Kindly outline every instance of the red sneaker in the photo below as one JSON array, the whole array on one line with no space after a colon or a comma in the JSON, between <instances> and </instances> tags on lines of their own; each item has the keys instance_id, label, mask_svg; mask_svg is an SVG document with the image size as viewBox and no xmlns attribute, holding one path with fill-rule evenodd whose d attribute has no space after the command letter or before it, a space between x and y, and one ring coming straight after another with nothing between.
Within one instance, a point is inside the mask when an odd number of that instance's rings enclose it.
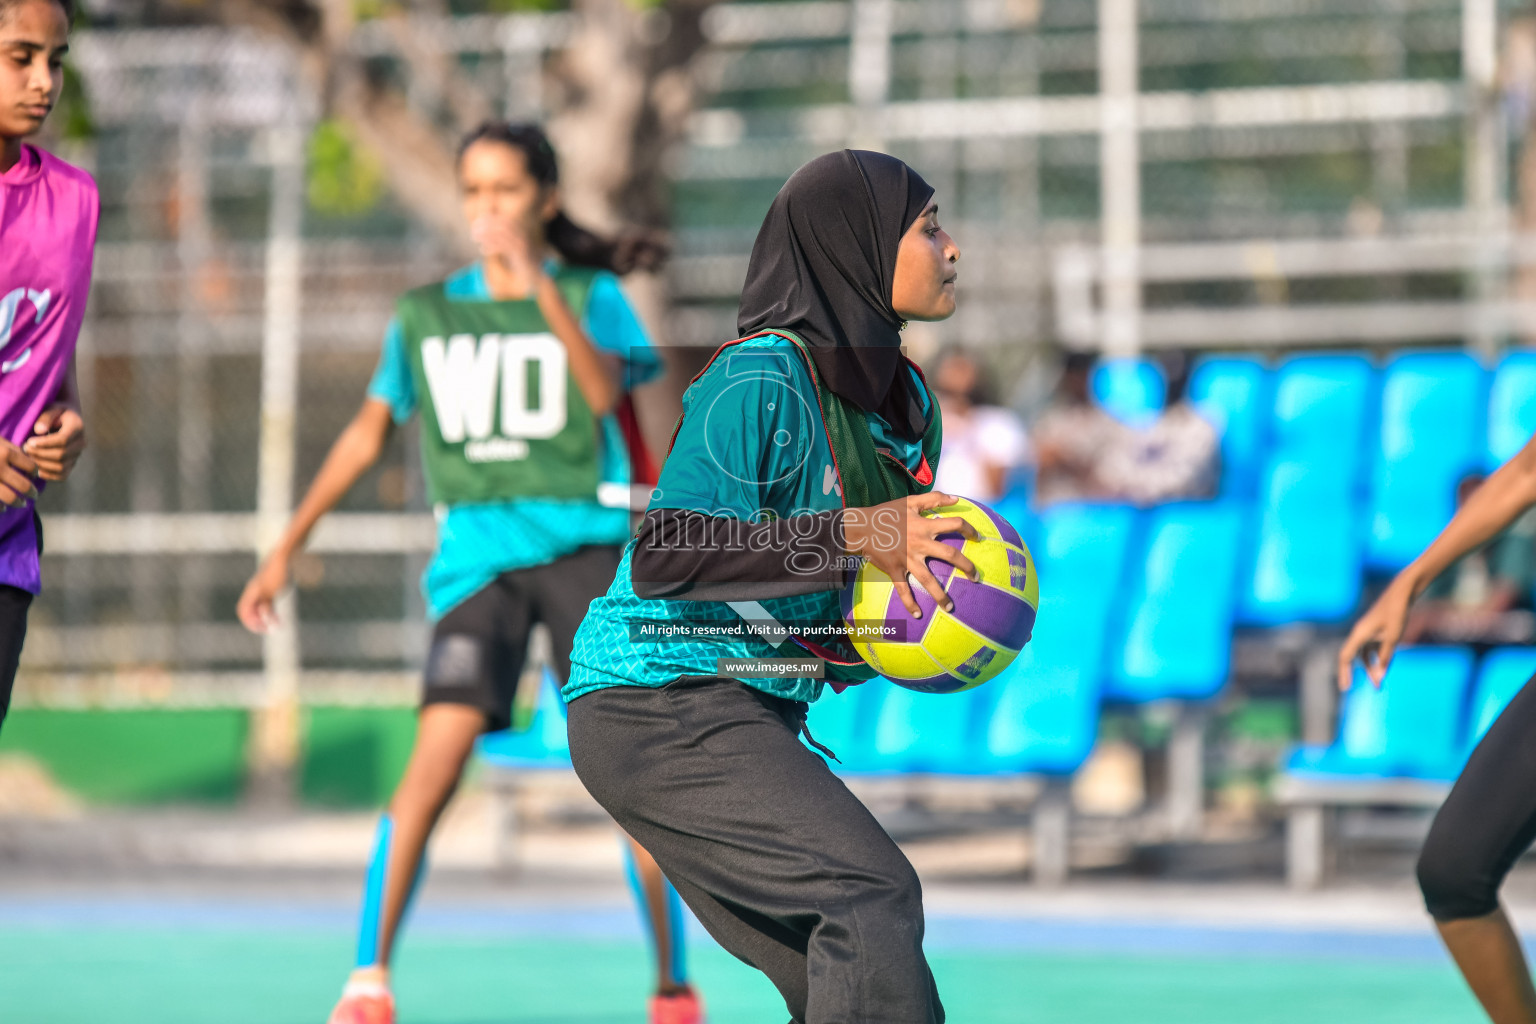
<instances>
[{"instance_id":1,"label":"red sneaker","mask_svg":"<svg viewBox=\"0 0 1536 1024\"><path fill-rule=\"evenodd\" d=\"M381 985L350 983L344 989L342 996L329 1017L327 1024L396 1024L395 1000L389 990Z\"/></svg>"},{"instance_id":2,"label":"red sneaker","mask_svg":"<svg viewBox=\"0 0 1536 1024\"><path fill-rule=\"evenodd\" d=\"M677 992L665 994L658 994L652 997L649 1004L650 1014L650 1024L705 1024L704 1008L701 999L690 989L684 989Z\"/></svg>"}]
</instances>

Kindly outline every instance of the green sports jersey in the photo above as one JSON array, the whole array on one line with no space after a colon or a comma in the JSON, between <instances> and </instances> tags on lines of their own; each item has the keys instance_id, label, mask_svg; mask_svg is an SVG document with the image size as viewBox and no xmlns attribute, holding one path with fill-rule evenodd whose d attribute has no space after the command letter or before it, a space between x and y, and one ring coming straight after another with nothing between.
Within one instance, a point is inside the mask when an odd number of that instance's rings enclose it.
<instances>
[{"instance_id":1,"label":"green sports jersey","mask_svg":"<svg viewBox=\"0 0 1536 1024\"><path fill-rule=\"evenodd\" d=\"M550 330L535 300L450 300L440 283L407 292L399 301L396 315L422 407L422 453L430 500L438 505L488 502L519 497L582 498L596 495L599 481L599 445L596 419L569 370L565 346ZM556 281L572 309L583 310L594 272L566 271Z\"/></svg>"},{"instance_id":2,"label":"green sports jersey","mask_svg":"<svg viewBox=\"0 0 1536 1024\"><path fill-rule=\"evenodd\" d=\"M692 510L719 517L756 520L768 515L783 518L877 504L930 489L942 434L938 412L916 370L910 368L932 422L920 444L893 439L878 417L866 414L820 385L813 364L791 335L766 334L727 345L694 381L683 397L683 413L649 507ZM753 634L739 632L740 616L725 602L639 598L633 589L631 567L635 541L630 540L610 591L593 603L575 638L570 678L562 692L568 702L592 690L615 685L664 686L683 675L715 675L720 658L769 658L790 653ZM759 601L766 613L783 624L840 622L839 593L827 591ZM752 687L787 699L815 701L824 683L813 678L744 678ZM686 623L690 636L683 639L665 634L670 623ZM701 638L696 635L712 624L723 628L720 634Z\"/></svg>"},{"instance_id":3,"label":"green sports jersey","mask_svg":"<svg viewBox=\"0 0 1536 1024\"><path fill-rule=\"evenodd\" d=\"M601 479L597 494L571 498L520 496L503 500L437 505L438 546L421 580L431 619L436 620L504 572L547 564L589 545L623 545L632 533L630 508L632 475L628 442L617 416L610 414L598 420ZM652 379L662 371L661 362L614 275L601 270L591 277L584 308L572 307L598 351L621 362L626 391ZM413 370L399 319L392 316L383 340L379 362L368 388L369 398L387 404L397 425L409 422L421 408L423 387ZM480 303L493 299L481 263L475 263L456 271L439 284L449 302ZM590 275L590 271L551 262L547 270L558 281L566 275Z\"/></svg>"}]
</instances>

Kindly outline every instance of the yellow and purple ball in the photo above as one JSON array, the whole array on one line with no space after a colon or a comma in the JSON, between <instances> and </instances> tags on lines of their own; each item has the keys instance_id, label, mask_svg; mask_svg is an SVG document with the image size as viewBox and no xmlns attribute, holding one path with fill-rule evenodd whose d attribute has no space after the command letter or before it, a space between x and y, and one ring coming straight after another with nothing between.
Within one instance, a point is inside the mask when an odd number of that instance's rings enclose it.
<instances>
[{"instance_id":1,"label":"yellow and purple ball","mask_svg":"<svg viewBox=\"0 0 1536 1024\"><path fill-rule=\"evenodd\" d=\"M959 533L941 534L937 539L962 553L976 566L977 578L972 581L942 559L927 558L928 567L955 605L953 612L943 610L915 580L908 580L923 617L914 620L901 602L890 577L866 560L842 598L842 611L860 656L887 680L910 689L935 693L955 693L981 685L1005 670L1032 636L1039 599L1038 580L1032 558L1016 529L985 505L962 498L954 504L923 513L930 518L961 517L974 527L979 539L969 540Z\"/></svg>"}]
</instances>

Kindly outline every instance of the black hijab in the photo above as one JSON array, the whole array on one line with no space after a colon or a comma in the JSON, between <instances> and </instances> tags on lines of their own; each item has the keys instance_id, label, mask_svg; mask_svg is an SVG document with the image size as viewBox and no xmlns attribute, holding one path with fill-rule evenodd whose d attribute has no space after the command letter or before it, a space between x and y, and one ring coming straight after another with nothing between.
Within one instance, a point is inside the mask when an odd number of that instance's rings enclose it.
<instances>
[{"instance_id":1,"label":"black hijab","mask_svg":"<svg viewBox=\"0 0 1536 1024\"><path fill-rule=\"evenodd\" d=\"M910 386L899 347L902 322L892 307L893 278L900 239L929 204L935 191L915 171L896 158L877 152L845 150L816 158L797 170L778 193L755 240L739 308L738 325L741 337L776 328L792 331L807 344L823 382L834 392L866 411L879 414L896 432L913 441L927 429L919 398Z\"/></svg>"}]
</instances>

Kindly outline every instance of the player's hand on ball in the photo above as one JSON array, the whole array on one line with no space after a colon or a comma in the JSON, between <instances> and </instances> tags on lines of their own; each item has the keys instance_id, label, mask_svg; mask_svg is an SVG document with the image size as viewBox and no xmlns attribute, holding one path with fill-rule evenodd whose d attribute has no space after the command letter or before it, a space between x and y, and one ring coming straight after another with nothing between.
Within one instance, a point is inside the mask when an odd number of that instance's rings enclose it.
<instances>
[{"instance_id":1,"label":"player's hand on ball","mask_svg":"<svg viewBox=\"0 0 1536 1024\"><path fill-rule=\"evenodd\" d=\"M83 419L80 413L67 405L57 403L47 407L35 423L32 436L24 442L23 449L35 462L38 476L43 480L62 481L68 477L87 445Z\"/></svg>"},{"instance_id":2,"label":"player's hand on ball","mask_svg":"<svg viewBox=\"0 0 1536 1024\"><path fill-rule=\"evenodd\" d=\"M279 621L274 608L275 599L289 585L290 569L290 558L275 552L264 561L246 585L237 603L237 615L242 624L250 631L260 634L270 631Z\"/></svg>"},{"instance_id":3,"label":"player's hand on ball","mask_svg":"<svg viewBox=\"0 0 1536 1024\"><path fill-rule=\"evenodd\" d=\"M936 538L945 534L959 534L970 540L979 539L975 527L960 517L929 518L921 513L953 504L958 500L950 495L933 492L909 497L870 507L845 510L843 517L844 540L847 550L863 556L889 576L902 603L914 618L921 618L921 611L912 594L909 578L919 584L944 611L953 611L953 602L927 566L927 558L936 558L950 563L957 570L973 580L976 574L974 564L960 552Z\"/></svg>"},{"instance_id":4,"label":"player's hand on ball","mask_svg":"<svg viewBox=\"0 0 1536 1024\"><path fill-rule=\"evenodd\" d=\"M34 481L38 473L37 463L21 449L5 441L0 440L0 504L8 508L22 508L30 500L34 500L39 496Z\"/></svg>"},{"instance_id":5,"label":"player's hand on ball","mask_svg":"<svg viewBox=\"0 0 1536 1024\"><path fill-rule=\"evenodd\" d=\"M1341 692L1351 687L1354 660L1358 657L1374 685L1380 687L1406 626L1409 606L1414 596L1407 585L1394 581L1356 623L1341 648L1338 658L1338 684Z\"/></svg>"}]
</instances>

